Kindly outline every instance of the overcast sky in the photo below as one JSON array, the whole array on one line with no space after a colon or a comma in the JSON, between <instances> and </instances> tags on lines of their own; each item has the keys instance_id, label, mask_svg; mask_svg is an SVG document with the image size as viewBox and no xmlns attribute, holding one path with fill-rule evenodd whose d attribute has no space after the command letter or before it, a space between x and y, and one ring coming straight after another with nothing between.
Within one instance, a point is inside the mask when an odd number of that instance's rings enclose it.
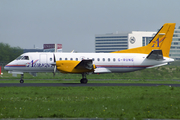
<instances>
[{"instance_id":1,"label":"overcast sky","mask_svg":"<svg viewBox=\"0 0 180 120\"><path fill-rule=\"evenodd\" d=\"M169 22L176 23L176 27L180 27L180 0L0 0L0 42L7 43L14 47L18 46L22 48L26 48L28 49L36 47L37 48L42 48L43 44L54 43L58 43L63 45L63 51L69 52L73 50L80 52L95 52L95 34L99 34L112 33L117 31L122 32L126 32L138 30L139 31L156 31L165 23Z\"/></svg>"}]
</instances>

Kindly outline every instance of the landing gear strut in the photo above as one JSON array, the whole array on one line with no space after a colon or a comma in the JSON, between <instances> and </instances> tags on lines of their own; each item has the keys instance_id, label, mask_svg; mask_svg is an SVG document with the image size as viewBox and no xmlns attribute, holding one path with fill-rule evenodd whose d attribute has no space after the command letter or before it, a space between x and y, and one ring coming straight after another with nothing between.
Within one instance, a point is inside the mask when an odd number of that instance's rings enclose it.
<instances>
[{"instance_id":1,"label":"landing gear strut","mask_svg":"<svg viewBox=\"0 0 180 120\"><path fill-rule=\"evenodd\" d=\"M20 83L24 83L23 76L24 78L24 74L21 74L21 76Z\"/></svg>"},{"instance_id":2,"label":"landing gear strut","mask_svg":"<svg viewBox=\"0 0 180 120\"><path fill-rule=\"evenodd\" d=\"M79 81L83 84L85 84L89 81L88 80L86 77L86 73L82 73L82 79Z\"/></svg>"}]
</instances>

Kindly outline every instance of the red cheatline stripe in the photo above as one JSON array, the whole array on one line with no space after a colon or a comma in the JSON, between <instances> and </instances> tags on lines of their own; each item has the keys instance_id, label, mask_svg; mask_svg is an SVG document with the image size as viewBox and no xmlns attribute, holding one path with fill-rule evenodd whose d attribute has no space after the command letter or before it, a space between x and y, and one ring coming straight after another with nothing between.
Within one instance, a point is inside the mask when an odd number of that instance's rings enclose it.
<instances>
[{"instance_id":1,"label":"red cheatline stripe","mask_svg":"<svg viewBox=\"0 0 180 120\"><path fill-rule=\"evenodd\" d=\"M151 67L153 65L143 65L145 66L141 65L142 66L138 65L96 65L96 67L116 67L116 68L120 67L124 68L122 67L129 67L134 68L141 67L139 68Z\"/></svg>"},{"instance_id":2,"label":"red cheatline stripe","mask_svg":"<svg viewBox=\"0 0 180 120\"><path fill-rule=\"evenodd\" d=\"M4 67L25 67L27 65L7 65Z\"/></svg>"}]
</instances>

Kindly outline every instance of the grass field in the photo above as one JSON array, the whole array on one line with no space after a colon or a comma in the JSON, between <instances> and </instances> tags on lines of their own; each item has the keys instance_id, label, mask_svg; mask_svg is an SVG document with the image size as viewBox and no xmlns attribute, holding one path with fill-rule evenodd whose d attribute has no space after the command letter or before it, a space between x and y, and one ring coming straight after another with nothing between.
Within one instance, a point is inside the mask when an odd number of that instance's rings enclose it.
<instances>
[{"instance_id":1,"label":"grass field","mask_svg":"<svg viewBox=\"0 0 180 120\"><path fill-rule=\"evenodd\" d=\"M153 118L164 119L162 118L171 119L180 119L180 88L178 87L159 86L157 87L127 87L117 86L115 87L0 87L0 118L123 118L132 119ZM88 75L89 82L99 83L103 82L126 83L138 82L139 83L179 83L180 77L179 70L180 72L180 66L165 66L156 68L142 70L129 73L124 73L102 74L98 75L96 74ZM73 74L62 74L58 73L54 78L52 73L38 73L38 77L34 77L28 74L25 74L25 82L47 82L64 83L73 82L78 83L81 78L81 75ZM0 78L0 83L8 83L14 82L19 83L20 76L14 77L6 72L4 72L3 77ZM115 80L108 80L113 79Z\"/></svg>"},{"instance_id":2,"label":"grass field","mask_svg":"<svg viewBox=\"0 0 180 120\"><path fill-rule=\"evenodd\" d=\"M161 86L157 87L7 87L9 88L3 87L0 88L0 118L56 118L54 117L61 118L127 118L131 119L136 118L136 119L149 118L158 118L160 119L167 118L171 119L176 118L180 118L180 98L179 93L180 89L178 86L177 88L165 86Z\"/></svg>"}]
</instances>

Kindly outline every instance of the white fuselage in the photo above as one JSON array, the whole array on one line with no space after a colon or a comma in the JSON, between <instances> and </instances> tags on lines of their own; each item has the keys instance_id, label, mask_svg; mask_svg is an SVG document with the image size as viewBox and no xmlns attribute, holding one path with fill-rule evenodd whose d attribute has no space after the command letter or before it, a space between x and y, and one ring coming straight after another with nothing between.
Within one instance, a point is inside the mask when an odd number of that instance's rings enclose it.
<instances>
[{"instance_id":1,"label":"white fuselage","mask_svg":"<svg viewBox=\"0 0 180 120\"><path fill-rule=\"evenodd\" d=\"M108 73L117 72L115 73L122 72L129 72L157 66L165 65L166 63L174 61L174 60L170 58L164 57L163 60L155 60L147 59L147 54L143 54L125 53L53 53L41 52L37 52L35 53L25 53L21 55L22 59L17 59L11 62L4 67L6 71L7 70L13 73L21 73L28 72L32 73L41 72L52 72L54 71L54 67L52 64L56 61L63 60L67 60L80 61L84 59L92 59L93 63L96 67L96 68L93 73ZM25 55L27 59L23 59ZM55 57L56 60L54 60L54 55Z\"/></svg>"}]
</instances>

